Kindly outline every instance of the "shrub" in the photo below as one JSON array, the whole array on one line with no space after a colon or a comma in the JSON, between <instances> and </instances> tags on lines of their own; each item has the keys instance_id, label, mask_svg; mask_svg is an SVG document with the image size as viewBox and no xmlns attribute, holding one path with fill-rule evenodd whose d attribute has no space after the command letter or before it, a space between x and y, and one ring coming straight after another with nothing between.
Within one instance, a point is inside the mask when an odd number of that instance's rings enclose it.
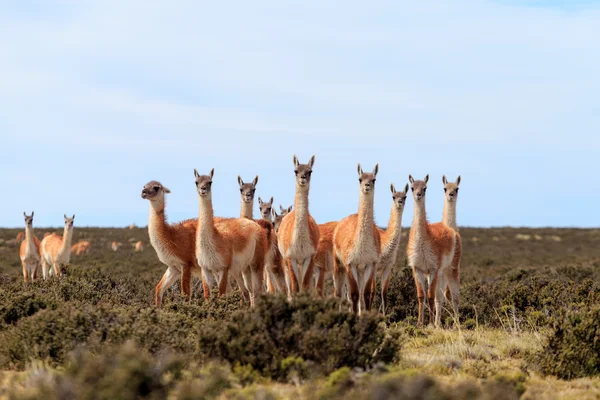
<instances>
[{"instance_id":1,"label":"shrub","mask_svg":"<svg viewBox=\"0 0 600 400\"><path fill-rule=\"evenodd\" d=\"M391 362L397 356L399 348L398 335L386 334L380 316L368 313L360 317L350 312L339 310L341 304L333 299L315 299L305 295L295 297L291 303L283 296L263 296L254 309L234 313L230 321L210 321L201 326L198 336L198 351L203 359L215 358L227 361L233 364L250 365L269 377L280 379L285 379L290 367L299 368L297 358L313 365L313 371L328 373L343 366L347 366L365 368L380 361Z\"/></svg>"},{"instance_id":2,"label":"shrub","mask_svg":"<svg viewBox=\"0 0 600 400\"><path fill-rule=\"evenodd\" d=\"M547 343L537 356L537 360L543 373L556 376L563 379L571 379L600 374L600 307L596 306L590 309L573 312L558 318L554 325L554 331Z\"/></svg>"}]
</instances>

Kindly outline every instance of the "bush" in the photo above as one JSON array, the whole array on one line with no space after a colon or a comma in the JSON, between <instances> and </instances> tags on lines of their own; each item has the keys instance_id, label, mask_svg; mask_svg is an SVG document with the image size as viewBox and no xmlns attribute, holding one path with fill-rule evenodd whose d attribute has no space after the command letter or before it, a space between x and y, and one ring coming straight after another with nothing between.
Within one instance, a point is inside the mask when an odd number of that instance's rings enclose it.
<instances>
[{"instance_id":1,"label":"bush","mask_svg":"<svg viewBox=\"0 0 600 400\"><path fill-rule=\"evenodd\" d=\"M541 350L537 357L541 370L545 374L554 375L563 379L571 379L600 374L600 307L596 307L590 309L569 313L558 318L554 325L554 331L545 347Z\"/></svg>"},{"instance_id":2,"label":"bush","mask_svg":"<svg viewBox=\"0 0 600 400\"><path fill-rule=\"evenodd\" d=\"M43 310L28 318L23 319L0 334L0 341L3 345L0 349L0 366L22 369L30 359L45 359L52 366L62 365L70 351L81 345L85 345L90 348L100 347L104 343L120 344L129 339L134 340L139 346L152 353L156 353L162 350L170 350L178 352L190 352L193 348L193 334L196 322L192 319L183 315L163 313L153 308L147 309L128 308L116 309L86 306L79 308L67 305L55 310Z\"/></svg>"},{"instance_id":3,"label":"bush","mask_svg":"<svg viewBox=\"0 0 600 400\"><path fill-rule=\"evenodd\" d=\"M381 324L382 320L379 315L366 314L359 318L355 314L345 311L339 311L340 303L333 299L315 299L305 295L296 297L290 304L284 296L263 296L254 309L234 313L230 321L212 321L201 326L198 336L198 350L201 358L208 359L215 358L227 361L233 364L250 365L269 377L280 379L285 379L291 368L305 370L304 363L310 363L312 371L326 374L344 366L365 368L377 362L392 362L398 354L399 344L398 335L390 336Z\"/></svg>"}]
</instances>

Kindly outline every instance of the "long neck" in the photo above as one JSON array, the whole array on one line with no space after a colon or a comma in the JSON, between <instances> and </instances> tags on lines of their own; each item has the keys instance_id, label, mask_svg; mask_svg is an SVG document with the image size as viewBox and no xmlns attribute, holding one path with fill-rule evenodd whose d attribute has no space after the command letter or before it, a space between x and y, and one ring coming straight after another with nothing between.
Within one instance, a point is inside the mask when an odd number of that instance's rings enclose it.
<instances>
[{"instance_id":1,"label":"long neck","mask_svg":"<svg viewBox=\"0 0 600 400\"><path fill-rule=\"evenodd\" d=\"M304 228L304 229L308 229L309 205L308 197L309 191L308 187L302 187L296 184L296 191L294 203L295 215L295 228L296 230Z\"/></svg>"},{"instance_id":2,"label":"long neck","mask_svg":"<svg viewBox=\"0 0 600 400\"><path fill-rule=\"evenodd\" d=\"M414 203L414 216L411 231L411 235L417 235L420 237L425 237L428 233L428 224L426 215L425 202L425 198L423 198L419 201Z\"/></svg>"},{"instance_id":3,"label":"long neck","mask_svg":"<svg viewBox=\"0 0 600 400\"><path fill-rule=\"evenodd\" d=\"M198 238L212 237L215 231L214 222L214 215L212 201L212 197L210 194L206 196L199 197L199 213L197 233Z\"/></svg>"},{"instance_id":4,"label":"long neck","mask_svg":"<svg viewBox=\"0 0 600 400\"><path fill-rule=\"evenodd\" d=\"M454 229L457 229L456 214L456 200L451 202L447 201L444 202L443 218L442 221L444 224Z\"/></svg>"},{"instance_id":5,"label":"long neck","mask_svg":"<svg viewBox=\"0 0 600 400\"><path fill-rule=\"evenodd\" d=\"M394 204L392 208L389 221L388 226L383 236L383 243L386 247L390 244L395 244L399 243L401 235L402 211L398 209Z\"/></svg>"},{"instance_id":6,"label":"long neck","mask_svg":"<svg viewBox=\"0 0 600 400\"><path fill-rule=\"evenodd\" d=\"M246 218L253 219L253 201L248 203L241 199L241 205L240 218Z\"/></svg>"},{"instance_id":7,"label":"long neck","mask_svg":"<svg viewBox=\"0 0 600 400\"><path fill-rule=\"evenodd\" d=\"M149 222L148 226L149 232L150 237L152 238L156 232L162 232L166 230L167 225L165 213L165 199L158 200L152 201L150 203Z\"/></svg>"},{"instance_id":8,"label":"long neck","mask_svg":"<svg viewBox=\"0 0 600 400\"><path fill-rule=\"evenodd\" d=\"M370 192L372 193L366 195L361 193L359 202L358 221L358 228L363 232L373 232L374 218L374 210L373 206L374 200L374 193Z\"/></svg>"},{"instance_id":9,"label":"long neck","mask_svg":"<svg viewBox=\"0 0 600 400\"><path fill-rule=\"evenodd\" d=\"M70 227L65 226L63 234L63 241L61 249L61 253L68 251L70 252L71 244L72 240L73 228L68 228Z\"/></svg>"},{"instance_id":10,"label":"long neck","mask_svg":"<svg viewBox=\"0 0 600 400\"><path fill-rule=\"evenodd\" d=\"M36 249L34 236L33 227L29 225L26 225L25 233L25 237L27 241L27 248L29 252L35 252L35 248Z\"/></svg>"}]
</instances>

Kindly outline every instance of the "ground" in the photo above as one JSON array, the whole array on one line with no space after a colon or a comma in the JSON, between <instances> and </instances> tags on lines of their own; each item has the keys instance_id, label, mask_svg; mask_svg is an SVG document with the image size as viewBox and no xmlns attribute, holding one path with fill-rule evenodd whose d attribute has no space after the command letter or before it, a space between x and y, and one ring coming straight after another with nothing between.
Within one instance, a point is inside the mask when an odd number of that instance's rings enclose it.
<instances>
[{"instance_id":1,"label":"ground","mask_svg":"<svg viewBox=\"0 0 600 400\"><path fill-rule=\"evenodd\" d=\"M237 292L227 299L203 301L200 282L195 280L192 304L185 303L177 283L166 293L162 311L154 307L154 288L167 268L158 261L144 228L75 228L73 244L83 239L91 241L90 253L72 257L63 278L24 284L18 252L17 229L0 229L0 375L0 396L7 398L114 398L116 392L122 398L373 398L569 398L573 399L600 398L600 377L590 374L565 381L549 374L539 355L549 351L548 342L564 313L600 305L600 229L461 229L463 248L460 319L456 321L448 311L445 315L443 329L417 327L414 283L403 256L395 267L389 294L392 308L384 318L369 313L361 321L347 312L347 304L305 299L290 305L284 299L267 301L252 312L241 304ZM124 244L116 253L109 248L113 239ZM143 252L134 252L134 244L141 239L145 245ZM44 232L57 230L35 228L40 240ZM404 234L401 251L407 246ZM362 354L360 349L376 349ZM348 357L349 349L358 355ZM375 309L380 305L376 295ZM332 293L331 281L327 293Z\"/></svg>"}]
</instances>

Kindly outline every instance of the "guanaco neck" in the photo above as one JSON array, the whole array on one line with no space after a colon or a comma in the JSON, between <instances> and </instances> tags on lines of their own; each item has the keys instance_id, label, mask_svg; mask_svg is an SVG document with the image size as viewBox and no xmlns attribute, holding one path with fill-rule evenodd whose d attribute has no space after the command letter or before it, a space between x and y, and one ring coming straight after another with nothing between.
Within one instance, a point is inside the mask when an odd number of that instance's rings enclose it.
<instances>
[{"instance_id":1,"label":"guanaco neck","mask_svg":"<svg viewBox=\"0 0 600 400\"><path fill-rule=\"evenodd\" d=\"M35 242L34 236L33 227L29 225L26 225L25 233L25 237L27 242L27 246L26 251L29 254L33 254L37 253L37 248Z\"/></svg>"},{"instance_id":2,"label":"guanaco neck","mask_svg":"<svg viewBox=\"0 0 600 400\"><path fill-rule=\"evenodd\" d=\"M398 209L394 203L391 212L390 217L387 228L382 237L382 243L384 248L396 248L400 241L401 233L402 213L403 209Z\"/></svg>"},{"instance_id":3,"label":"guanaco neck","mask_svg":"<svg viewBox=\"0 0 600 400\"><path fill-rule=\"evenodd\" d=\"M422 239L428 236L428 224L426 215L425 202L425 196L419 201L414 202L414 214L412 226L411 231L411 237L413 238L417 237Z\"/></svg>"},{"instance_id":4,"label":"guanaco neck","mask_svg":"<svg viewBox=\"0 0 600 400\"><path fill-rule=\"evenodd\" d=\"M269 213L268 217L266 217L262 216L262 217L262 219L272 223L273 221L271 213ZM261 214L262 215L262 212Z\"/></svg>"},{"instance_id":5,"label":"guanaco neck","mask_svg":"<svg viewBox=\"0 0 600 400\"><path fill-rule=\"evenodd\" d=\"M241 201L241 205L240 218L244 218L253 219L253 201L249 202L245 202L242 197Z\"/></svg>"},{"instance_id":6,"label":"guanaco neck","mask_svg":"<svg viewBox=\"0 0 600 400\"><path fill-rule=\"evenodd\" d=\"M442 222L446 225L456 230L457 229L456 214L456 206L457 198L451 202L446 200L444 203L443 217Z\"/></svg>"},{"instance_id":7,"label":"guanaco neck","mask_svg":"<svg viewBox=\"0 0 600 400\"><path fill-rule=\"evenodd\" d=\"M61 248L59 252L63 254L70 252L73 231L73 227L71 227L65 226L63 234L63 242Z\"/></svg>"},{"instance_id":8,"label":"guanaco neck","mask_svg":"<svg viewBox=\"0 0 600 400\"><path fill-rule=\"evenodd\" d=\"M369 194L365 194L361 191L359 203L358 220L358 230L357 234L364 236L371 237L373 236L374 226L374 210L373 206L374 200L374 191L371 191Z\"/></svg>"},{"instance_id":9,"label":"guanaco neck","mask_svg":"<svg viewBox=\"0 0 600 400\"><path fill-rule=\"evenodd\" d=\"M167 230L167 226L165 214L165 205L166 202L163 196L163 198L152 201L150 201L149 224L148 223L149 236L152 241L156 236L166 232Z\"/></svg>"},{"instance_id":10,"label":"guanaco neck","mask_svg":"<svg viewBox=\"0 0 600 400\"><path fill-rule=\"evenodd\" d=\"M205 243L208 238L209 240L215 235L214 216L212 201L212 195L210 194L206 196L199 196L199 213L197 233L198 240L198 244Z\"/></svg>"},{"instance_id":11,"label":"guanaco neck","mask_svg":"<svg viewBox=\"0 0 600 400\"><path fill-rule=\"evenodd\" d=\"M295 215L295 222L294 231L308 230L309 208L309 199L308 201L309 187L307 186L303 187L296 184L296 190L294 203Z\"/></svg>"}]
</instances>

